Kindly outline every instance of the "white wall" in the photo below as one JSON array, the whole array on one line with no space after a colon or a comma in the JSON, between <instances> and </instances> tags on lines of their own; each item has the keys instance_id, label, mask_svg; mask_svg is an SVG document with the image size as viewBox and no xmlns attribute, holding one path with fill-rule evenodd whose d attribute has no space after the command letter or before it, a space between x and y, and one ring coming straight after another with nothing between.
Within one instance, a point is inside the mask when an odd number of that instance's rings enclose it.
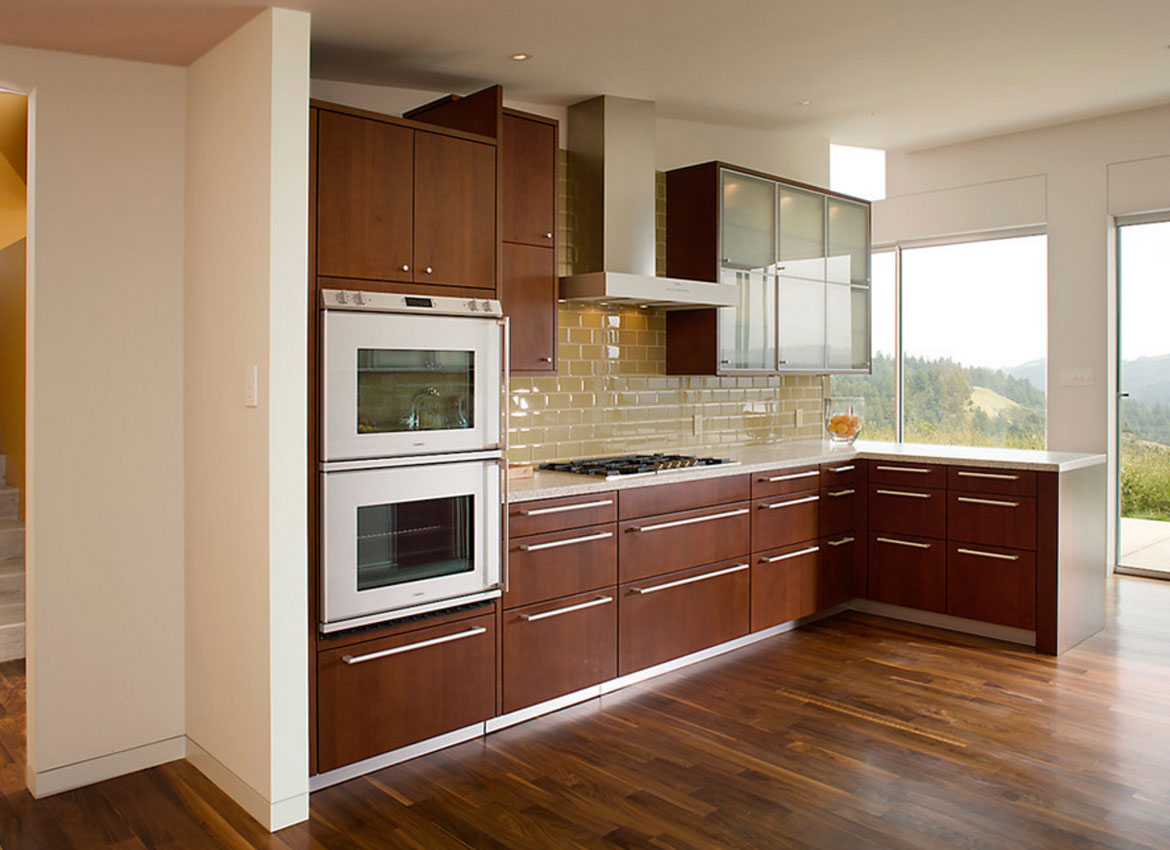
<instances>
[{"instance_id":1,"label":"white wall","mask_svg":"<svg viewBox=\"0 0 1170 850\"><path fill-rule=\"evenodd\" d=\"M1115 431L1116 294L1111 243L1111 216L1170 209L1170 165L1170 107L1160 107L1037 130L887 157L889 201L874 205L875 229L886 239L912 239L943 235L929 231L929 217L912 213L941 192L997 182L1007 186L1017 182L1013 178L1042 177L1044 181L1044 216L1048 237L1048 446L1055 450L1106 452ZM1010 227L1011 205L992 193L981 202L975 216L986 222L1002 221ZM1061 386L1061 370L1092 368L1095 383L1089 387ZM1108 513L1112 536L1113 509Z\"/></svg>"},{"instance_id":2,"label":"white wall","mask_svg":"<svg viewBox=\"0 0 1170 850\"><path fill-rule=\"evenodd\" d=\"M184 723L183 637L182 340L184 145L184 71L176 68L0 46L0 82L31 94L28 340L27 566L29 786L39 796L182 755Z\"/></svg>"},{"instance_id":3,"label":"white wall","mask_svg":"<svg viewBox=\"0 0 1170 850\"><path fill-rule=\"evenodd\" d=\"M274 829L305 818L308 812L306 385L308 158L308 14L268 9L192 65L188 74L187 264L185 352L186 492L186 657L188 757L261 822ZM245 377L251 367L258 367L260 391L258 407L245 407Z\"/></svg>"}]
</instances>

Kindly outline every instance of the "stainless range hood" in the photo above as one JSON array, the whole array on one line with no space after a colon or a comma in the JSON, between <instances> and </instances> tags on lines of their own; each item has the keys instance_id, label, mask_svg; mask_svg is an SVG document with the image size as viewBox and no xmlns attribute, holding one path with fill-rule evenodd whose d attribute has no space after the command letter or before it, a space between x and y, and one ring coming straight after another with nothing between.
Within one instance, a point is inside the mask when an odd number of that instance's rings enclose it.
<instances>
[{"instance_id":1,"label":"stainless range hood","mask_svg":"<svg viewBox=\"0 0 1170 850\"><path fill-rule=\"evenodd\" d=\"M655 276L656 217L655 200L655 107L653 101L601 96L568 107L568 142L574 187L575 241L578 273L560 278L560 297L564 300L635 304L679 309L735 305L738 297L737 286Z\"/></svg>"}]
</instances>

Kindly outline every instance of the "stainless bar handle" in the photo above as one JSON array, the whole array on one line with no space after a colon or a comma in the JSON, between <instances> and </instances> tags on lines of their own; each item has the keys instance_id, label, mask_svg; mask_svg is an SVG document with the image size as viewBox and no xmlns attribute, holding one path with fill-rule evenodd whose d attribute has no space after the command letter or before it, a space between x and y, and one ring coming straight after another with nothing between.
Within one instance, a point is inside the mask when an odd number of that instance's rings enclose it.
<instances>
[{"instance_id":1,"label":"stainless bar handle","mask_svg":"<svg viewBox=\"0 0 1170 850\"><path fill-rule=\"evenodd\" d=\"M817 501L819 500L819 495L813 495L797 499L781 502L759 505L760 509L773 509Z\"/></svg>"},{"instance_id":2,"label":"stainless bar handle","mask_svg":"<svg viewBox=\"0 0 1170 850\"><path fill-rule=\"evenodd\" d=\"M853 537L845 537L838 540L832 541L826 541L827 545L833 546L835 547L843 545L854 542L855 538Z\"/></svg>"},{"instance_id":3,"label":"stainless bar handle","mask_svg":"<svg viewBox=\"0 0 1170 850\"><path fill-rule=\"evenodd\" d=\"M966 503L987 505L1005 507L1015 508L1019 507L1019 502L1002 500L985 499L981 498L958 496L957 501Z\"/></svg>"},{"instance_id":4,"label":"stainless bar handle","mask_svg":"<svg viewBox=\"0 0 1170 850\"><path fill-rule=\"evenodd\" d=\"M736 516L749 513L749 509L745 508L709 515L679 520L639 527L632 527L628 531L639 532L646 532L687 525L708 521Z\"/></svg>"},{"instance_id":5,"label":"stainless bar handle","mask_svg":"<svg viewBox=\"0 0 1170 850\"><path fill-rule=\"evenodd\" d=\"M501 421L502 432L500 442L503 450L506 454L509 447L510 407L510 318L506 316L499 320L502 327L502 371L501 390L502 394L501 407Z\"/></svg>"},{"instance_id":6,"label":"stainless bar handle","mask_svg":"<svg viewBox=\"0 0 1170 850\"><path fill-rule=\"evenodd\" d=\"M961 477L1001 480L1008 480L1012 481L1019 480L1020 476L1013 474L1002 474L981 472L977 472L960 470L956 474Z\"/></svg>"},{"instance_id":7,"label":"stainless bar handle","mask_svg":"<svg viewBox=\"0 0 1170 850\"><path fill-rule=\"evenodd\" d=\"M543 612L536 614L523 614L519 615L520 619L526 622L532 622L573 612L613 602L613 598L609 596L603 596L593 600L559 609Z\"/></svg>"},{"instance_id":8,"label":"stainless bar handle","mask_svg":"<svg viewBox=\"0 0 1170 850\"><path fill-rule=\"evenodd\" d=\"M506 455L497 461L500 465L501 475L501 556L502 588L503 592L508 592L510 588L510 521L508 507L509 490L508 461Z\"/></svg>"},{"instance_id":9,"label":"stainless bar handle","mask_svg":"<svg viewBox=\"0 0 1170 850\"><path fill-rule=\"evenodd\" d=\"M750 564L740 564L735 566L703 575L687 578L648 588L631 587L630 591L637 594L648 594L671 588L717 577L745 570L750 568Z\"/></svg>"},{"instance_id":10,"label":"stainless bar handle","mask_svg":"<svg viewBox=\"0 0 1170 850\"><path fill-rule=\"evenodd\" d=\"M465 631L426 640L360 656L344 655L341 660L348 665L352 665L441 644L475 636L486 632L487 628L480 626Z\"/></svg>"},{"instance_id":11,"label":"stainless bar handle","mask_svg":"<svg viewBox=\"0 0 1170 850\"><path fill-rule=\"evenodd\" d=\"M537 516L563 512L604 506L613 504L613 499L606 499L588 502L529 510L520 510L519 514L525 516Z\"/></svg>"},{"instance_id":12,"label":"stainless bar handle","mask_svg":"<svg viewBox=\"0 0 1170 850\"><path fill-rule=\"evenodd\" d=\"M772 563L801 556L819 551L820 547L815 545L801 550L767 558L761 558L760 563Z\"/></svg>"},{"instance_id":13,"label":"stainless bar handle","mask_svg":"<svg viewBox=\"0 0 1170 850\"><path fill-rule=\"evenodd\" d=\"M789 474L765 478L760 479L761 482L776 482L790 480L794 480L812 477L819 476L819 470L805 471L807 472Z\"/></svg>"},{"instance_id":14,"label":"stainless bar handle","mask_svg":"<svg viewBox=\"0 0 1170 850\"><path fill-rule=\"evenodd\" d=\"M932 498L932 494L888 490L884 489L878 489L874 491L878 494L884 495L926 499Z\"/></svg>"},{"instance_id":15,"label":"stainless bar handle","mask_svg":"<svg viewBox=\"0 0 1170 850\"><path fill-rule=\"evenodd\" d=\"M833 492L828 492L826 495L830 497L839 497L843 496L852 495L856 492L854 489L847 489Z\"/></svg>"},{"instance_id":16,"label":"stainless bar handle","mask_svg":"<svg viewBox=\"0 0 1170 850\"><path fill-rule=\"evenodd\" d=\"M962 554L995 559L1015 561L1019 559L1019 555L988 552L984 551L965 548L957 548L956 551Z\"/></svg>"},{"instance_id":17,"label":"stainless bar handle","mask_svg":"<svg viewBox=\"0 0 1170 850\"><path fill-rule=\"evenodd\" d=\"M921 474L927 474L931 472L929 468L907 467L882 465L878 465L875 469L885 471L903 472Z\"/></svg>"},{"instance_id":18,"label":"stainless bar handle","mask_svg":"<svg viewBox=\"0 0 1170 850\"><path fill-rule=\"evenodd\" d=\"M876 542L898 545L915 548L924 549L931 548L932 544L919 542L907 541L884 537L876 537Z\"/></svg>"},{"instance_id":19,"label":"stainless bar handle","mask_svg":"<svg viewBox=\"0 0 1170 850\"><path fill-rule=\"evenodd\" d=\"M602 532L589 535L566 539L537 544L522 544L517 547L521 550L531 552L571 545L585 542L608 538L613 536L613 532Z\"/></svg>"},{"instance_id":20,"label":"stainless bar handle","mask_svg":"<svg viewBox=\"0 0 1170 850\"><path fill-rule=\"evenodd\" d=\"M852 471L857 467L854 465L844 465L846 466L834 467L836 468L830 467L829 471L836 473L840 473Z\"/></svg>"}]
</instances>

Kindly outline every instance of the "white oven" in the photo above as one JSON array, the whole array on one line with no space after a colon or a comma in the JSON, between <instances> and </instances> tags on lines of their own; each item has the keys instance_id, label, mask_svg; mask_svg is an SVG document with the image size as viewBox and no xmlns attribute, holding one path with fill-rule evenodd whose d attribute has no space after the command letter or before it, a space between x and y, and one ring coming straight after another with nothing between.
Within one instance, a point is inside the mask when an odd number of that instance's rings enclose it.
<instances>
[{"instance_id":1,"label":"white oven","mask_svg":"<svg viewBox=\"0 0 1170 850\"><path fill-rule=\"evenodd\" d=\"M501 448L501 390L504 367L503 325L498 302L475 299L329 290L324 293L322 458L325 462L497 449Z\"/></svg>"},{"instance_id":2,"label":"white oven","mask_svg":"<svg viewBox=\"0 0 1170 850\"><path fill-rule=\"evenodd\" d=\"M322 475L323 533L322 631L328 632L497 596L501 580L501 509L504 462L497 452L482 458L475 455L445 456L438 462L369 467L370 461L339 465Z\"/></svg>"}]
</instances>

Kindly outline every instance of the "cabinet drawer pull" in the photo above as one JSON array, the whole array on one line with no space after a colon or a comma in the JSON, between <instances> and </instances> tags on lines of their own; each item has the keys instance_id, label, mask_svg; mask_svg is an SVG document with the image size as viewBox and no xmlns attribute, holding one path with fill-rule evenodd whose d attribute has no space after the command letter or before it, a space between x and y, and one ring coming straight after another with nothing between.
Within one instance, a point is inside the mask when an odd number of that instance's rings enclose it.
<instances>
[{"instance_id":1,"label":"cabinet drawer pull","mask_svg":"<svg viewBox=\"0 0 1170 850\"><path fill-rule=\"evenodd\" d=\"M846 466L834 467L830 467L828 471L835 473L842 473L852 471L857 467L854 465L844 465Z\"/></svg>"},{"instance_id":2,"label":"cabinet drawer pull","mask_svg":"<svg viewBox=\"0 0 1170 850\"><path fill-rule=\"evenodd\" d=\"M769 483L783 481L800 479L819 476L819 470L813 470L800 473L796 473L770 477L758 479L763 483Z\"/></svg>"},{"instance_id":3,"label":"cabinet drawer pull","mask_svg":"<svg viewBox=\"0 0 1170 850\"><path fill-rule=\"evenodd\" d=\"M1014 481L1019 480L1020 476L1013 474L1006 474L979 472L960 470L956 474L961 477L1001 480Z\"/></svg>"},{"instance_id":4,"label":"cabinet drawer pull","mask_svg":"<svg viewBox=\"0 0 1170 850\"><path fill-rule=\"evenodd\" d=\"M907 541L884 537L877 537L876 542L922 549L927 549L931 548L932 544L911 541Z\"/></svg>"},{"instance_id":5,"label":"cabinet drawer pull","mask_svg":"<svg viewBox=\"0 0 1170 850\"><path fill-rule=\"evenodd\" d=\"M360 656L344 655L341 659L347 666L394 655L479 635L487 631L486 627L475 627L465 631L418 642Z\"/></svg>"},{"instance_id":6,"label":"cabinet drawer pull","mask_svg":"<svg viewBox=\"0 0 1170 850\"><path fill-rule=\"evenodd\" d=\"M850 536L849 536L836 540L826 541L827 545L833 546L835 547L843 545L854 542L855 538Z\"/></svg>"},{"instance_id":7,"label":"cabinet drawer pull","mask_svg":"<svg viewBox=\"0 0 1170 850\"><path fill-rule=\"evenodd\" d=\"M830 497L839 497L856 494L854 489L846 489L842 490L833 492L828 492L826 495Z\"/></svg>"},{"instance_id":8,"label":"cabinet drawer pull","mask_svg":"<svg viewBox=\"0 0 1170 850\"><path fill-rule=\"evenodd\" d=\"M523 614L519 615L520 619L526 622L532 622L573 612L605 604L611 603L614 599L609 596L602 596L590 601L562 608L535 614Z\"/></svg>"},{"instance_id":9,"label":"cabinet drawer pull","mask_svg":"<svg viewBox=\"0 0 1170 850\"><path fill-rule=\"evenodd\" d=\"M717 577L745 570L750 568L750 564L740 564L729 568L702 575L679 580L647 588L630 587L630 591L637 594L648 594L671 588Z\"/></svg>"},{"instance_id":10,"label":"cabinet drawer pull","mask_svg":"<svg viewBox=\"0 0 1170 850\"><path fill-rule=\"evenodd\" d=\"M987 558L1015 561L1019 559L1019 555L988 552L984 551L965 548L956 548L957 553Z\"/></svg>"},{"instance_id":11,"label":"cabinet drawer pull","mask_svg":"<svg viewBox=\"0 0 1170 850\"><path fill-rule=\"evenodd\" d=\"M878 470L885 471L902 472L920 474L928 474L932 471L927 468L911 467L897 466L879 465L875 468Z\"/></svg>"},{"instance_id":12,"label":"cabinet drawer pull","mask_svg":"<svg viewBox=\"0 0 1170 850\"><path fill-rule=\"evenodd\" d=\"M749 513L749 509L743 508L715 514L637 527L631 527L628 531L637 532L646 532L693 524L708 521L726 518Z\"/></svg>"},{"instance_id":13,"label":"cabinet drawer pull","mask_svg":"<svg viewBox=\"0 0 1170 850\"><path fill-rule=\"evenodd\" d=\"M905 497L913 498L928 499L932 498L932 495L928 493L921 493L889 490L883 489L877 489L875 493L882 495Z\"/></svg>"},{"instance_id":14,"label":"cabinet drawer pull","mask_svg":"<svg viewBox=\"0 0 1170 850\"><path fill-rule=\"evenodd\" d=\"M589 502L527 510L520 510L519 514L525 516L537 516L604 506L613 504L613 500L608 499Z\"/></svg>"},{"instance_id":15,"label":"cabinet drawer pull","mask_svg":"<svg viewBox=\"0 0 1170 850\"><path fill-rule=\"evenodd\" d=\"M797 499L787 501L760 505L760 509L768 509L768 510L817 501L819 500L819 495L813 495Z\"/></svg>"},{"instance_id":16,"label":"cabinet drawer pull","mask_svg":"<svg viewBox=\"0 0 1170 850\"><path fill-rule=\"evenodd\" d=\"M401 266L401 270L405 272L405 271L409 271L409 265L405 264Z\"/></svg>"},{"instance_id":17,"label":"cabinet drawer pull","mask_svg":"<svg viewBox=\"0 0 1170 850\"><path fill-rule=\"evenodd\" d=\"M797 557L813 553L818 552L820 547L815 545L797 551L767 558L761 558L759 563L772 563Z\"/></svg>"},{"instance_id":18,"label":"cabinet drawer pull","mask_svg":"<svg viewBox=\"0 0 1170 850\"><path fill-rule=\"evenodd\" d=\"M981 498L958 496L957 501L966 503L986 505L1004 507L1015 508L1019 507L1019 502L1002 500L985 499Z\"/></svg>"},{"instance_id":19,"label":"cabinet drawer pull","mask_svg":"<svg viewBox=\"0 0 1170 850\"><path fill-rule=\"evenodd\" d=\"M607 531L584 536L536 544L521 544L517 547L522 551L534 552L546 549L554 548L571 545L608 538L613 536L612 532Z\"/></svg>"}]
</instances>

